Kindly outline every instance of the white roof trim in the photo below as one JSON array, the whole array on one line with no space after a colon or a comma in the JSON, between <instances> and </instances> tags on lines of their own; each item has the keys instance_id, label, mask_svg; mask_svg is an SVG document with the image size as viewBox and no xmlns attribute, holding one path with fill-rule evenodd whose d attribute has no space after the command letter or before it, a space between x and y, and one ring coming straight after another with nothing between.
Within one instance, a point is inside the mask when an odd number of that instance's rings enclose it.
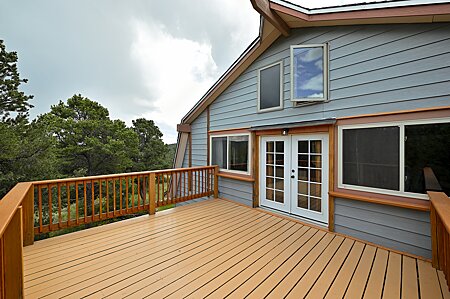
<instances>
[{"instance_id":1,"label":"white roof trim","mask_svg":"<svg viewBox=\"0 0 450 299\"><path fill-rule=\"evenodd\" d=\"M281 0L271 0L271 2L284 6L303 13L312 15L317 14L344 12L363 10L379 9L384 8L402 7L409 6L428 5L450 3L450 0L417 0L395 1L385 1L383 2L348 5L329 7L308 9L292 3Z\"/></svg>"}]
</instances>

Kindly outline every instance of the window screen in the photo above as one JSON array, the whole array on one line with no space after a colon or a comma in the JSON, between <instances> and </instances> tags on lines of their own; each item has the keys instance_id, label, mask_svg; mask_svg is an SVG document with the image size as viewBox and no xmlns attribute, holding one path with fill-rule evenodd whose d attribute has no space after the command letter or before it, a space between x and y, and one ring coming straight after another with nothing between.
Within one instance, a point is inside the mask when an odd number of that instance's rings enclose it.
<instances>
[{"instance_id":1,"label":"window screen","mask_svg":"<svg viewBox=\"0 0 450 299\"><path fill-rule=\"evenodd\" d=\"M230 136L229 138L230 146L229 169L232 170L244 171L247 172L248 170L248 155L249 151L248 147L248 136Z\"/></svg>"},{"instance_id":2,"label":"window screen","mask_svg":"<svg viewBox=\"0 0 450 299\"><path fill-rule=\"evenodd\" d=\"M212 140L211 150L212 155L211 164L214 165L218 165L220 169L226 169L227 167L227 137L213 137Z\"/></svg>"},{"instance_id":3,"label":"window screen","mask_svg":"<svg viewBox=\"0 0 450 299\"><path fill-rule=\"evenodd\" d=\"M280 69L281 65L279 64L260 70L259 77L259 109L262 110L266 109L279 107L281 106L280 93Z\"/></svg>"},{"instance_id":4,"label":"window screen","mask_svg":"<svg viewBox=\"0 0 450 299\"><path fill-rule=\"evenodd\" d=\"M399 155L399 140L400 128L396 126L392 127L383 127L355 129L347 129L343 130L343 183L353 185L394 190L399 190Z\"/></svg>"},{"instance_id":5,"label":"window screen","mask_svg":"<svg viewBox=\"0 0 450 299\"><path fill-rule=\"evenodd\" d=\"M441 186L446 194L450 196L450 123L440 123L436 124L414 125L405 125L405 132L406 139L405 144L405 192L425 193L425 185L423 173L423 168L428 166L432 168Z\"/></svg>"}]
</instances>

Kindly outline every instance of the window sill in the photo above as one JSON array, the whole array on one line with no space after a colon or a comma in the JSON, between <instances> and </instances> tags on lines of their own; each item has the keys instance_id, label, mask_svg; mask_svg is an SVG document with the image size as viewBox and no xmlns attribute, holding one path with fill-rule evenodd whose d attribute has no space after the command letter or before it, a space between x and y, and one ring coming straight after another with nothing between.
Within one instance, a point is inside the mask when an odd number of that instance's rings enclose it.
<instances>
[{"instance_id":1,"label":"window sill","mask_svg":"<svg viewBox=\"0 0 450 299\"><path fill-rule=\"evenodd\" d=\"M239 174L223 172L219 172L218 175L220 177L221 177L238 180L249 182L254 182L254 178L252 176L248 175Z\"/></svg>"},{"instance_id":2,"label":"window sill","mask_svg":"<svg viewBox=\"0 0 450 299\"><path fill-rule=\"evenodd\" d=\"M389 198L392 196L374 195L370 195L362 194L362 192L352 192L341 190L336 191L330 191L329 195L333 197L355 200L372 203L404 208L422 211L430 211L430 202L426 200L411 198L401 197Z\"/></svg>"}]
</instances>

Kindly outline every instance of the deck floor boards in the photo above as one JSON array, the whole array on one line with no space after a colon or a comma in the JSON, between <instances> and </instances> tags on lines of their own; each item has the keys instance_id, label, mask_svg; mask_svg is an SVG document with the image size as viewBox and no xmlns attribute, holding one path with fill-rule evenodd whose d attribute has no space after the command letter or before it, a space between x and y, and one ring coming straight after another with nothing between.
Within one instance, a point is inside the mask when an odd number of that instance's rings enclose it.
<instances>
[{"instance_id":1,"label":"deck floor boards","mask_svg":"<svg viewBox=\"0 0 450 299\"><path fill-rule=\"evenodd\" d=\"M258 210L247 208L225 200L211 199L161 212L151 216L144 216L40 241L24 248L25 296L31 298L199 298L207 297L214 298L284 298L450 298L443 273L435 270L429 262L394 252L294 221Z\"/></svg>"}]
</instances>

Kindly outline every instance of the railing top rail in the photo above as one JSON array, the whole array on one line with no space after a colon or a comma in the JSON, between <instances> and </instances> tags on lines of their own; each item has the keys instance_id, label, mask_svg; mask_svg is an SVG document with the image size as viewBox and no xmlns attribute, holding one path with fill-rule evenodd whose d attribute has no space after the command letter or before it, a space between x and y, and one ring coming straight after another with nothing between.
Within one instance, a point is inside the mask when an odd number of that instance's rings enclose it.
<instances>
[{"instance_id":1,"label":"railing top rail","mask_svg":"<svg viewBox=\"0 0 450 299\"><path fill-rule=\"evenodd\" d=\"M123 173L115 174L101 175L82 177L69 178L37 181L29 182L35 185L42 185L62 183L70 182L85 181L93 180L118 178L123 177L127 177L141 175L147 175L151 173L156 173L154 174L163 173L180 172L190 170L210 169L214 169L216 166L201 166L197 167L181 168L169 169L138 172Z\"/></svg>"},{"instance_id":2,"label":"railing top rail","mask_svg":"<svg viewBox=\"0 0 450 299\"><path fill-rule=\"evenodd\" d=\"M22 182L24 183L19 183L6 194L0 202L0 236L2 236L4 232L11 220L14 215L16 210L22 203L22 201L31 187L32 187L32 183L28 182Z\"/></svg>"}]
</instances>

